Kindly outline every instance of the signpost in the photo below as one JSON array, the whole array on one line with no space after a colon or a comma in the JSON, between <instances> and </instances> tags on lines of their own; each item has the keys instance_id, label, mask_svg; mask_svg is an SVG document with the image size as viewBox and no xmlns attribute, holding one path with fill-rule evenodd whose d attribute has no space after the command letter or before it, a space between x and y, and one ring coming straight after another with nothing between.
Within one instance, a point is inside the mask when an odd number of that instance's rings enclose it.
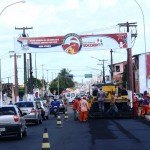
<instances>
[{"instance_id":1,"label":"signpost","mask_svg":"<svg viewBox=\"0 0 150 150\"><path fill-rule=\"evenodd\" d=\"M84 77L87 78L92 78L92 74L85 74Z\"/></svg>"}]
</instances>

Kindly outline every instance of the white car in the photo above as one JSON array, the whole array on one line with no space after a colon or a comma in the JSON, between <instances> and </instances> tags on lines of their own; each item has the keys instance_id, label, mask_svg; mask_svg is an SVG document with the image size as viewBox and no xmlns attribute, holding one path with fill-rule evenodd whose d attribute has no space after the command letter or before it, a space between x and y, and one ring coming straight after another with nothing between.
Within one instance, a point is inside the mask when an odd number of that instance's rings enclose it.
<instances>
[{"instance_id":1,"label":"white car","mask_svg":"<svg viewBox=\"0 0 150 150\"><path fill-rule=\"evenodd\" d=\"M19 108L17 106L13 105L3 105L5 106L0 106L0 137L5 137L14 135L17 136L17 139L22 139L23 135L25 136L27 135L27 131L26 122L23 114Z\"/></svg>"}]
</instances>

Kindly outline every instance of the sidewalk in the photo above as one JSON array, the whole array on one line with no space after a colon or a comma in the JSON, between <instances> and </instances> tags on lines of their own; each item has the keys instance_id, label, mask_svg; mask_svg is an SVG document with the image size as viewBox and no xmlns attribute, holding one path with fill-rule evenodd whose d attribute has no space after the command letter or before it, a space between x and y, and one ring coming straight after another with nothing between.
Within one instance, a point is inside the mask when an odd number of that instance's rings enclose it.
<instances>
[{"instance_id":1,"label":"sidewalk","mask_svg":"<svg viewBox=\"0 0 150 150\"><path fill-rule=\"evenodd\" d=\"M145 119L149 121L150 121L150 113L149 115L145 115Z\"/></svg>"}]
</instances>

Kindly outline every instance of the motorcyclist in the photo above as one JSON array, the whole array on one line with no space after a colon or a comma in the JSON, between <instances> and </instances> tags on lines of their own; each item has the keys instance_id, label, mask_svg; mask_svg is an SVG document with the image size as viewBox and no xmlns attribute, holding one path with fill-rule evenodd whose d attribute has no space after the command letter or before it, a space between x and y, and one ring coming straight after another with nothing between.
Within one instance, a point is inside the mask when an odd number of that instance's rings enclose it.
<instances>
[{"instance_id":1,"label":"motorcyclist","mask_svg":"<svg viewBox=\"0 0 150 150\"><path fill-rule=\"evenodd\" d=\"M55 98L54 99L51 103L51 111L54 112L54 108L57 108L57 112L59 112L60 102L56 100L58 99Z\"/></svg>"}]
</instances>

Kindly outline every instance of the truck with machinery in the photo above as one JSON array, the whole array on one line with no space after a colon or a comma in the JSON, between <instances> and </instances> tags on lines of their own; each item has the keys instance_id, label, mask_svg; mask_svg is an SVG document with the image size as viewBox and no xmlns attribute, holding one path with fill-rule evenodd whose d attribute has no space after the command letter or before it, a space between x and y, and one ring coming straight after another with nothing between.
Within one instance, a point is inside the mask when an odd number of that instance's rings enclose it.
<instances>
[{"instance_id":1,"label":"truck with machinery","mask_svg":"<svg viewBox=\"0 0 150 150\"><path fill-rule=\"evenodd\" d=\"M98 88L102 88L106 95L105 94L104 103L104 112L99 111L98 101L96 96L95 93L91 100L89 101L90 105L89 112L89 118L109 118L113 117L108 113L109 107L110 109L110 105L111 97L112 93L115 93L115 103L118 109L118 111L115 117L118 118L132 118L133 116L133 111L131 107L131 102L129 98L128 99L128 95L127 91L123 90L120 90L116 85L112 84L97 84L96 87Z\"/></svg>"}]
</instances>

